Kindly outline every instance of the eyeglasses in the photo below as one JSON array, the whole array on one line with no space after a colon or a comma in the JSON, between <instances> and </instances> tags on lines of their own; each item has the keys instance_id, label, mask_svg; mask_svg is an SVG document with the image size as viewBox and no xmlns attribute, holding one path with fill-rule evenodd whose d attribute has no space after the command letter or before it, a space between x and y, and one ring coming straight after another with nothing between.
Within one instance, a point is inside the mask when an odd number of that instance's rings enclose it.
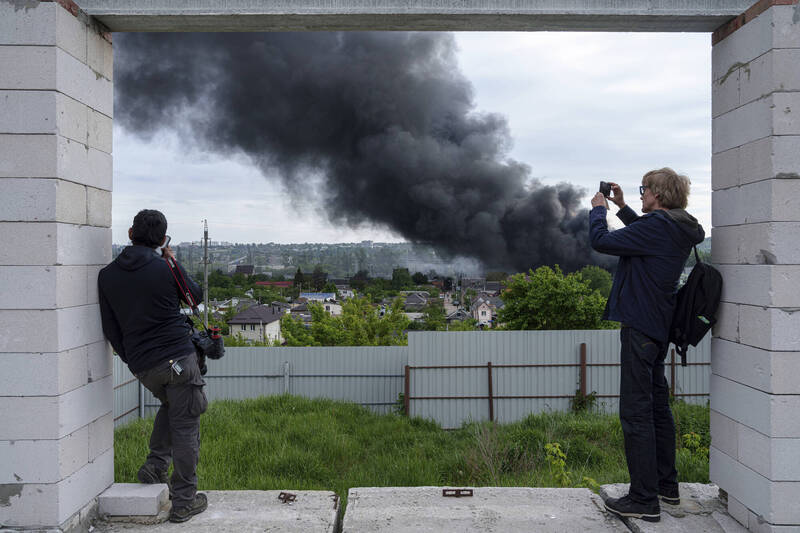
<instances>
[{"instance_id":1,"label":"eyeglasses","mask_svg":"<svg viewBox=\"0 0 800 533\"><path fill-rule=\"evenodd\" d=\"M648 187L647 185L643 185L639 186L639 191L641 196L643 196L645 191Z\"/></svg>"}]
</instances>

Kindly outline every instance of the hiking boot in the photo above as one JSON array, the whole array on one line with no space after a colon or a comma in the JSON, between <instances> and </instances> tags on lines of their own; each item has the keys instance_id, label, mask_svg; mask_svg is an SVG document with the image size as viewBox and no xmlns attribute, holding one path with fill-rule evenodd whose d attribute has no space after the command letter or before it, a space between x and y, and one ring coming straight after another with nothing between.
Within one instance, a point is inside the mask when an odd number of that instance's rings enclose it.
<instances>
[{"instance_id":1,"label":"hiking boot","mask_svg":"<svg viewBox=\"0 0 800 533\"><path fill-rule=\"evenodd\" d=\"M155 484L162 483L167 485L169 492L169 499L172 499L172 488L168 476L167 471L163 471L157 470L151 463L145 463L139 470L137 474L137 479L144 484Z\"/></svg>"},{"instance_id":2,"label":"hiking boot","mask_svg":"<svg viewBox=\"0 0 800 533\"><path fill-rule=\"evenodd\" d=\"M680 505L680 497L678 487L674 488L676 489L670 490L659 489L659 499L664 503L675 506Z\"/></svg>"},{"instance_id":3,"label":"hiking boot","mask_svg":"<svg viewBox=\"0 0 800 533\"><path fill-rule=\"evenodd\" d=\"M184 522L188 520L194 515L201 513L206 510L208 506L207 497L204 493L197 493L190 505L177 508L173 507L169 516L169 521L175 523Z\"/></svg>"},{"instance_id":4,"label":"hiking boot","mask_svg":"<svg viewBox=\"0 0 800 533\"><path fill-rule=\"evenodd\" d=\"M610 498L605 501L605 508L610 512L622 518L634 518L644 520L650 522L660 522L660 507L657 501L652 504L642 504L634 501L627 495L620 498Z\"/></svg>"}]
</instances>

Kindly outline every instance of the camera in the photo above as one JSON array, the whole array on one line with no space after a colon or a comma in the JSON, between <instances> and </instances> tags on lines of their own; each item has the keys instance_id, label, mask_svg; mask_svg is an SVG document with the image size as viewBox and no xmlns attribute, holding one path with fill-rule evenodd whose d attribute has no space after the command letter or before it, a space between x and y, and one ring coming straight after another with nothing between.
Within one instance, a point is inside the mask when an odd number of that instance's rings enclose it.
<instances>
[{"instance_id":1,"label":"camera","mask_svg":"<svg viewBox=\"0 0 800 533\"><path fill-rule=\"evenodd\" d=\"M610 197L611 193L611 186L608 182L602 181L600 181L599 192L603 194L603 196L608 197Z\"/></svg>"},{"instance_id":2,"label":"camera","mask_svg":"<svg viewBox=\"0 0 800 533\"><path fill-rule=\"evenodd\" d=\"M224 356L224 344L218 327L212 327L204 331L194 331L192 337L192 341L199 357L208 358L216 360Z\"/></svg>"}]
</instances>

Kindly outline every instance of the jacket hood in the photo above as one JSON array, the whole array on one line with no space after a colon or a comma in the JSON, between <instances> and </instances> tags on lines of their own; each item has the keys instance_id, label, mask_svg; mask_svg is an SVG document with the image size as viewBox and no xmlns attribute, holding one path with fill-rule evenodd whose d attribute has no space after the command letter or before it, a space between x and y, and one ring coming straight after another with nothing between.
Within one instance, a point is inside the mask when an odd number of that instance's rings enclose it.
<instances>
[{"instance_id":1,"label":"jacket hood","mask_svg":"<svg viewBox=\"0 0 800 533\"><path fill-rule=\"evenodd\" d=\"M691 215L684 209L672 209L663 211L667 217L676 222L678 226L683 233L691 242L694 245L698 244L704 240L705 234L703 227L699 223L696 218Z\"/></svg>"},{"instance_id":2,"label":"jacket hood","mask_svg":"<svg viewBox=\"0 0 800 533\"><path fill-rule=\"evenodd\" d=\"M138 270L153 261L161 257L155 249L146 246L134 245L130 245L125 248L115 260L115 261L123 270L130 271Z\"/></svg>"}]
</instances>

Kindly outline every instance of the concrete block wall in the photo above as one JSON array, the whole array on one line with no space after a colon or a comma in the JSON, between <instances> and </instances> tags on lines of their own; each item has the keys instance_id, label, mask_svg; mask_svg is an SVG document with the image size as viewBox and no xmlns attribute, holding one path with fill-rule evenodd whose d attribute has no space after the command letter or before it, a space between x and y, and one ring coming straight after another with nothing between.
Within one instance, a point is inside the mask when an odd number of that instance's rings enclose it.
<instances>
[{"instance_id":1,"label":"concrete block wall","mask_svg":"<svg viewBox=\"0 0 800 533\"><path fill-rule=\"evenodd\" d=\"M800 253L800 4L769 1L758 2L749 12L746 23L713 46L713 74L712 255L724 277L723 301L712 344L710 478L729 494L729 513L754 532L800 531L800 417Z\"/></svg>"},{"instance_id":2,"label":"concrete block wall","mask_svg":"<svg viewBox=\"0 0 800 533\"><path fill-rule=\"evenodd\" d=\"M113 483L113 403L111 354L100 327L96 280L98 269L110 261L111 249L112 118L113 110L111 37L81 12L68 2L0 2L0 253L0 527L68 529L84 519L97 496Z\"/></svg>"}]
</instances>

